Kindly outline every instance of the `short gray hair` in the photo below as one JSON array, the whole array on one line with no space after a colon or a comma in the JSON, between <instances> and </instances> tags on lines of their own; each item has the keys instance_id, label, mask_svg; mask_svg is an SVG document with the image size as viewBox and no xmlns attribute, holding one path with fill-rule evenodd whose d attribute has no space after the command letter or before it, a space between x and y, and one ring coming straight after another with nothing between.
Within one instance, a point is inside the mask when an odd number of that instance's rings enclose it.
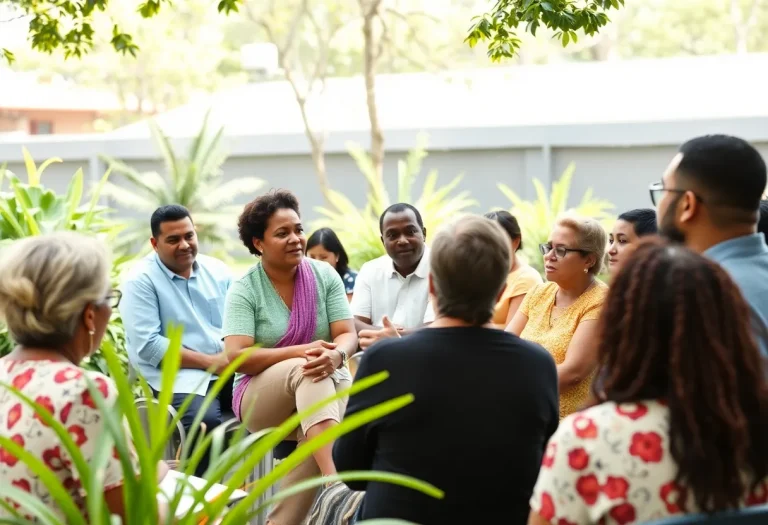
<instances>
[{"instance_id":1,"label":"short gray hair","mask_svg":"<svg viewBox=\"0 0 768 525\"><path fill-rule=\"evenodd\" d=\"M46 348L57 348L69 342L75 334L78 319L88 304L103 301L110 287L110 260L107 249L99 240L72 232L58 232L53 234L28 238L14 242L5 252L0 260L0 321L5 323L12 338L17 344Z\"/></svg>"},{"instance_id":2,"label":"short gray hair","mask_svg":"<svg viewBox=\"0 0 768 525\"><path fill-rule=\"evenodd\" d=\"M492 318L496 302L508 275L511 262L511 249L508 236L497 222L480 216L468 215L453 220L441 229L432 242L431 255L431 273L436 299L436 309L439 315L458 318L474 325L481 325L486 323Z\"/></svg>"},{"instance_id":3,"label":"short gray hair","mask_svg":"<svg viewBox=\"0 0 768 525\"><path fill-rule=\"evenodd\" d=\"M595 264L589 268L589 273L596 275L600 273L605 263L606 251L608 240L608 235L600 222L593 218L581 216L571 213L566 213L556 219L556 225L570 228L575 232L577 240L577 248L595 256L596 260Z\"/></svg>"}]
</instances>

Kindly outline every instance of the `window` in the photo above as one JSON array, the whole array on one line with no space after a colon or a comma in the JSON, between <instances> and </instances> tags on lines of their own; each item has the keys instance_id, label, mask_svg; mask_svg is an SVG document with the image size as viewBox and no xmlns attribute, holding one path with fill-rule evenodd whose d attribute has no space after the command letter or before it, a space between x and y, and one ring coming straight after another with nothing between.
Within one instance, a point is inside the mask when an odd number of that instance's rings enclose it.
<instances>
[{"instance_id":1,"label":"window","mask_svg":"<svg viewBox=\"0 0 768 525\"><path fill-rule=\"evenodd\" d=\"M32 120L30 123L30 134L35 135L45 135L53 133L53 127L51 121L42 121Z\"/></svg>"}]
</instances>

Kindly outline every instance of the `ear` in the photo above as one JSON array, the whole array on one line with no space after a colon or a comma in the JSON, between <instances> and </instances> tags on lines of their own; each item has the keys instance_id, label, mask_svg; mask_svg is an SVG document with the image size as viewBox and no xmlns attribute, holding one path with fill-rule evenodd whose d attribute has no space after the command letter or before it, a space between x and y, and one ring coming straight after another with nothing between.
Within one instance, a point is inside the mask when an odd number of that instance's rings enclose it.
<instances>
[{"instance_id":1,"label":"ear","mask_svg":"<svg viewBox=\"0 0 768 525\"><path fill-rule=\"evenodd\" d=\"M519 238L512 240L512 249L513 253L516 253L518 251L521 241L521 239Z\"/></svg>"},{"instance_id":2,"label":"ear","mask_svg":"<svg viewBox=\"0 0 768 525\"><path fill-rule=\"evenodd\" d=\"M427 238L427 230L424 226L422 229L424 240L428 239Z\"/></svg>"},{"instance_id":3,"label":"ear","mask_svg":"<svg viewBox=\"0 0 768 525\"><path fill-rule=\"evenodd\" d=\"M384 241L383 236L380 236L380 238L382 245L386 246Z\"/></svg>"},{"instance_id":4,"label":"ear","mask_svg":"<svg viewBox=\"0 0 768 525\"><path fill-rule=\"evenodd\" d=\"M151 238L150 236L150 242L152 247L156 252L157 250L157 239L152 236Z\"/></svg>"},{"instance_id":5,"label":"ear","mask_svg":"<svg viewBox=\"0 0 768 525\"><path fill-rule=\"evenodd\" d=\"M255 237L252 238L252 243L255 249L256 249L263 254L263 241Z\"/></svg>"},{"instance_id":6,"label":"ear","mask_svg":"<svg viewBox=\"0 0 768 525\"><path fill-rule=\"evenodd\" d=\"M588 254L587 259L588 264L587 269L590 270L596 265L597 261L597 256L593 254Z\"/></svg>"},{"instance_id":7,"label":"ear","mask_svg":"<svg viewBox=\"0 0 768 525\"><path fill-rule=\"evenodd\" d=\"M84 326L88 332L95 332L96 328L96 310L93 304L88 304L84 309L82 318Z\"/></svg>"},{"instance_id":8,"label":"ear","mask_svg":"<svg viewBox=\"0 0 768 525\"><path fill-rule=\"evenodd\" d=\"M693 192L687 191L683 195L679 200L677 204L677 209L674 213L680 213L679 221L682 223L690 222L696 217L700 203Z\"/></svg>"}]
</instances>

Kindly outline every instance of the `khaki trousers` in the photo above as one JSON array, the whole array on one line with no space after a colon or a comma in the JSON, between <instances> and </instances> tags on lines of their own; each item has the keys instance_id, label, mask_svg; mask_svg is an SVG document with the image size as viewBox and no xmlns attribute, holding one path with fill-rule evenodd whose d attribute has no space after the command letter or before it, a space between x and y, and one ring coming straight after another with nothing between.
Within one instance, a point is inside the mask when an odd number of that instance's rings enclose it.
<instances>
[{"instance_id":1,"label":"khaki trousers","mask_svg":"<svg viewBox=\"0 0 768 525\"><path fill-rule=\"evenodd\" d=\"M327 378L315 383L309 378L302 376L302 367L307 361L302 358L293 358L278 363L268 368L258 375L251 378L241 401L241 413L248 419L244 422L249 432L256 432L266 428L279 426L292 415L351 386L350 381L342 380L337 384L332 378ZM308 490L276 503L267 519L277 525L301 525L309 512L316 496L317 490ZM346 408L347 398L327 406L303 420L300 427L289 439L295 439L300 447L304 443L307 430L317 424L328 420L340 422ZM285 489L297 483L321 474L314 457L310 457L282 478L280 489ZM252 413L247 412L254 406Z\"/></svg>"}]
</instances>

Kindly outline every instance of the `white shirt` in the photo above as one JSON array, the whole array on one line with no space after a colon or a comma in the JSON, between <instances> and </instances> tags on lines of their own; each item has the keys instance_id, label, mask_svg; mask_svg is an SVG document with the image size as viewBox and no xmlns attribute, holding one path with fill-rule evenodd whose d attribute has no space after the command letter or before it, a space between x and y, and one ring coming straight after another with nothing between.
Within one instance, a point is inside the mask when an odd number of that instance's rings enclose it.
<instances>
[{"instance_id":1,"label":"white shirt","mask_svg":"<svg viewBox=\"0 0 768 525\"><path fill-rule=\"evenodd\" d=\"M425 251L419 264L413 273L404 278L396 271L392 260L387 254L364 264L357 275L351 305L352 315L370 319L374 326L382 326L382 318L386 315L396 325L408 329L417 328L423 324L434 321L435 315L429 299L428 279L429 269L429 248L425 246Z\"/></svg>"}]
</instances>

